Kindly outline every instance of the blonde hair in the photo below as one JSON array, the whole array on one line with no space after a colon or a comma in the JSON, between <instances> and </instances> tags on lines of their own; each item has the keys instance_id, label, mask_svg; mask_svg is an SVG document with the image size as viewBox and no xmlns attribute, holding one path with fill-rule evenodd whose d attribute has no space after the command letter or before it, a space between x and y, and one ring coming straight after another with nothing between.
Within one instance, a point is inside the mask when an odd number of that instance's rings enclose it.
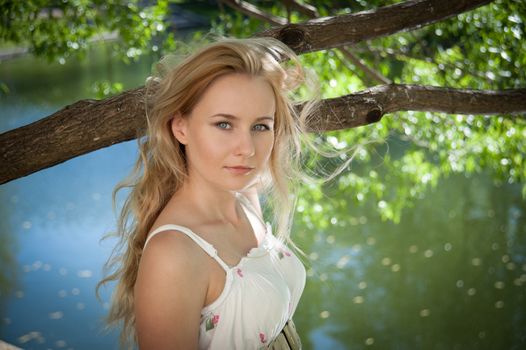
<instances>
[{"instance_id":1,"label":"blonde hair","mask_svg":"<svg viewBox=\"0 0 526 350\"><path fill-rule=\"evenodd\" d=\"M118 281L112 296L112 303L106 320L108 328L122 324L121 345L132 345L135 340L134 287L142 251L148 232L169 199L184 183L187 173L184 150L173 135L170 126L172 118L178 113L184 116L190 113L206 89L215 79L226 74L239 73L263 77L271 84L276 100L276 109L274 129L275 141L269 162L269 171L262 184L261 193L266 199L273 216L272 220L278 238L296 248L289 235L295 203L296 188L299 182L312 179L301 171L301 159L302 137L313 113L319 99L313 97L307 102L293 101L291 94L306 83L306 74L294 52L281 42L271 38L231 39L222 38L201 48L174 66L169 64L171 57L163 59L157 66L158 76L149 80L147 84L147 128L146 137L138 138L140 155L130 176L116 186L113 192L114 209L117 192L124 188L132 189L122 206L117 226L119 241L105 267L106 277L98 283L97 289L109 281Z\"/></svg>"}]
</instances>

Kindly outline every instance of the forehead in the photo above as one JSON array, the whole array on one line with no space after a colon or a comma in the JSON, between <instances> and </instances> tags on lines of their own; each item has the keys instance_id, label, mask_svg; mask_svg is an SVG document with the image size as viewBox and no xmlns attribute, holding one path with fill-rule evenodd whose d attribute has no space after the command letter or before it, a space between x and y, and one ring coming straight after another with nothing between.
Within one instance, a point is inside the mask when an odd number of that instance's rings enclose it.
<instances>
[{"instance_id":1,"label":"forehead","mask_svg":"<svg viewBox=\"0 0 526 350\"><path fill-rule=\"evenodd\" d=\"M205 91L196 105L192 113L197 115L206 117L218 113L226 113L241 117L250 117L273 116L275 112L275 96L270 84L265 78L251 75L234 73L222 76L213 81Z\"/></svg>"}]
</instances>

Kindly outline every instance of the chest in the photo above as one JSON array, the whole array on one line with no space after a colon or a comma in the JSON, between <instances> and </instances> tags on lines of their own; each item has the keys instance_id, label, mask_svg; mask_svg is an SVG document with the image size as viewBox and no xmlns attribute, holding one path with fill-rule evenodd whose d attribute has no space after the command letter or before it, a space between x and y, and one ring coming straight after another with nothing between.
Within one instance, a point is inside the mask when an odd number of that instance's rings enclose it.
<instances>
[{"instance_id":1,"label":"chest","mask_svg":"<svg viewBox=\"0 0 526 350\"><path fill-rule=\"evenodd\" d=\"M216 302L203 308L202 312L200 336L200 347L208 349L254 349L264 347L278 334L282 327L292 316L297 306L303 290L305 281L305 271L303 265L291 251L281 247L273 247L264 255L254 254L226 273L226 283L223 291ZM263 246L267 246L268 238Z\"/></svg>"},{"instance_id":2,"label":"chest","mask_svg":"<svg viewBox=\"0 0 526 350\"><path fill-rule=\"evenodd\" d=\"M243 239L228 241L220 241L213 243L214 246L217 250L219 258L226 264L231 267L238 266L242 259L246 258L252 250L257 249L261 244L265 235L265 228L261 225L256 225L252 234L247 234ZM205 305L209 305L219 298L219 297L225 288L226 280L226 271L213 259L208 259L208 270L209 282Z\"/></svg>"}]
</instances>

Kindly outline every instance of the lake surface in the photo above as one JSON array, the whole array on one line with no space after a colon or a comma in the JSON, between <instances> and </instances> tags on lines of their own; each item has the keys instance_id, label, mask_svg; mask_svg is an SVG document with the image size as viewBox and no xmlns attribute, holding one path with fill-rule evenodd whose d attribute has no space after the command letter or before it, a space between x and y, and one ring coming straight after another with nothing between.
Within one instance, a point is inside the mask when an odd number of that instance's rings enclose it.
<instances>
[{"instance_id":1,"label":"lake surface","mask_svg":"<svg viewBox=\"0 0 526 350\"><path fill-rule=\"evenodd\" d=\"M430 190L409 209L405 210L400 223L382 222L373 209L377 204L367 197L361 207L351 205L327 230L306 227L298 211L293 236L298 244L311 257L306 288L294 318L305 349L521 349L526 347L526 204L521 197L519 185L494 185L488 172L469 178L459 174L442 180L436 189ZM103 333L101 320L107 310L111 287L103 290L101 303L95 298L95 286L102 276L102 267L116 241L112 240L99 241L104 234L114 229L115 219L111 205L111 190L131 169L137 155L136 141L131 141L100 150L0 186L0 339L26 349L117 349L117 333ZM141 85L149 73L153 58L146 58L135 64L126 66L110 58L106 50L93 50L85 62L70 61L65 65L48 65L28 57L0 64L0 78L11 90L10 94L0 97L0 133L46 116L68 104L89 96L92 84L109 76L129 88ZM339 201L338 195L331 195L326 201Z\"/></svg>"}]
</instances>

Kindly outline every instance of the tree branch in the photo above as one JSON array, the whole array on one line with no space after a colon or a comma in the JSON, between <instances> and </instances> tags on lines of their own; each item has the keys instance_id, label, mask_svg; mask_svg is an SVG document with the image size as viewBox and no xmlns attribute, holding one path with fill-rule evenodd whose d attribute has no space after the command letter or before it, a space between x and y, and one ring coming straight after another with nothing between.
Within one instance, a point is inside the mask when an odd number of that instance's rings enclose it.
<instances>
[{"instance_id":1,"label":"tree branch","mask_svg":"<svg viewBox=\"0 0 526 350\"><path fill-rule=\"evenodd\" d=\"M143 101L144 87L126 92L104 100L81 100L58 111L50 116L25 126L0 134L0 184L27 175L89 152L118 143L136 138L137 132L143 129L145 124L144 118L145 114Z\"/></svg>"},{"instance_id":2,"label":"tree branch","mask_svg":"<svg viewBox=\"0 0 526 350\"><path fill-rule=\"evenodd\" d=\"M391 81L378 72L370 68L364 64L362 60L346 48L343 47L339 49L345 57L361 70L371 79L380 83L387 84L391 84ZM312 11L313 7L309 5L303 5L294 0L281 0L288 8L293 7L299 10L311 18L319 17L318 11Z\"/></svg>"},{"instance_id":3,"label":"tree branch","mask_svg":"<svg viewBox=\"0 0 526 350\"><path fill-rule=\"evenodd\" d=\"M0 134L0 151L1 157L0 184L22 177L86 153L121 142L130 140L145 133L144 88L138 88L104 100L83 100L70 105L48 117L23 127ZM353 94L322 101L319 112L308 126L308 131L313 132L346 129L377 122L386 114L399 111L428 111L461 114L487 114L520 113L526 112L526 89L495 91L465 90L426 86L393 84L379 86Z\"/></svg>"},{"instance_id":4,"label":"tree branch","mask_svg":"<svg viewBox=\"0 0 526 350\"><path fill-rule=\"evenodd\" d=\"M142 134L145 127L143 98L144 88L138 88L104 100L85 100L74 103L46 118L26 126L0 134L0 184L65 161L79 155L117 143L132 139ZM333 130L359 126L375 122L381 119L384 114L396 111L413 110L476 114L517 113L526 111L526 89L510 90L500 92L463 90L407 85L383 85L351 95L323 101L317 120L309 125L310 131ZM431 23L490 2L489 0L460 0L453 2L444 2L437 0L414 0L382 8L375 11L313 20L302 24L292 24L258 34L259 36L274 35L298 52L314 51L349 44ZM235 0L236 4L247 4ZM263 13L265 21L267 16Z\"/></svg>"},{"instance_id":5,"label":"tree branch","mask_svg":"<svg viewBox=\"0 0 526 350\"><path fill-rule=\"evenodd\" d=\"M388 55L398 60L402 61L406 61L415 60L432 64L441 70L445 68L452 70L459 68L462 71L463 75L468 74L472 76L483 80L490 84L492 84L485 73L480 71L470 69L462 63L458 62L451 62L439 61L430 57L418 57L399 50L394 50L391 48L387 48L383 49L367 47L367 50L358 50L365 53L373 53L376 57L384 55Z\"/></svg>"},{"instance_id":6,"label":"tree branch","mask_svg":"<svg viewBox=\"0 0 526 350\"><path fill-rule=\"evenodd\" d=\"M225 2L234 9L241 11L249 16L261 19L272 24L276 24L276 19L269 14L267 14L255 6L247 3L242 2L244 7L240 6L238 1L231 0L231 1L226 0ZM347 49L342 47L341 50L343 55L352 62L370 78L375 81L385 84L390 84L391 81L377 72L368 67L356 56ZM293 0L286 1L282 1L287 7L287 9L289 15L286 20L280 17L278 18L280 22L289 23L290 21L290 12L288 10L291 6L307 9L302 7L302 5ZM312 17L315 13L311 11L307 11ZM246 8L250 5L250 9Z\"/></svg>"},{"instance_id":7,"label":"tree branch","mask_svg":"<svg viewBox=\"0 0 526 350\"><path fill-rule=\"evenodd\" d=\"M274 25L280 26L281 25L285 25L288 23L287 19L281 17L266 13L255 6L245 1L239 0L220 0L224 3L236 10L247 15L264 20L265 21Z\"/></svg>"},{"instance_id":8,"label":"tree branch","mask_svg":"<svg viewBox=\"0 0 526 350\"><path fill-rule=\"evenodd\" d=\"M439 21L486 4L493 0L460 0L454 1L432 0L411 0L389 6L382 7L374 11L367 11L356 13L315 19L299 24L290 24L274 28L258 33L257 36L268 36L276 38L289 46L297 53L303 53L344 46L375 38L393 34L397 32L413 29Z\"/></svg>"},{"instance_id":9,"label":"tree branch","mask_svg":"<svg viewBox=\"0 0 526 350\"><path fill-rule=\"evenodd\" d=\"M310 18L314 18L319 17L319 14L317 10L314 6L307 4L301 4L294 0L281 0L282 3L288 8L294 9L301 13Z\"/></svg>"},{"instance_id":10,"label":"tree branch","mask_svg":"<svg viewBox=\"0 0 526 350\"><path fill-rule=\"evenodd\" d=\"M369 77L378 82L385 84L389 84L393 83L389 79L378 72L370 68L366 65L355 55L346 48L341 48L339 49L344 56L365 73Z\"/></svg>"},{"instance_id":11,"label":"tree branch","mask_svg":"<svg viewBox=\"0 0 526 350\"><path fill-rule=\"evenodd\" d=\"M461 89L416 85L393 84L378 86L352 94L336 98L324 100L315 122L309 123L309 132L347 129L369 124L379 121L385 114L403 111L414 111L437 112L452 114L517 114L526 112L526 89L512 89L500 91Z\"/></svg>"}]
</instances>

